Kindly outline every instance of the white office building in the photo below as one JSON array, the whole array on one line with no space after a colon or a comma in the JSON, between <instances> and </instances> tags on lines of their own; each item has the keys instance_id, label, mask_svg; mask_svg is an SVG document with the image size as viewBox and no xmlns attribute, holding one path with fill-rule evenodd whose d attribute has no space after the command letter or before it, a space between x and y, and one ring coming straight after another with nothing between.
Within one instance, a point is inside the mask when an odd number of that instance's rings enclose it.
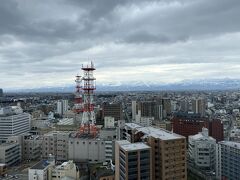
<instances>
[{"instance_id":1,"label":"white office building","mask_svg":"<svg viewBox=\"0 0 240 180\"><path fill-rule=\"evenodd\" d=\"M27 113L23 113L22 109L20 107L16 106L11 106L13 107L5 107L0 109L0 141L6 141L8 137L13 136L20 135L29 132L30 128L30 125L31 115Z\"/></svg>"},{"instance_id":2,"label":"white office building","mask_svg":"<svg viewBox=\"0 0 240 180\"><path fill-rule=\"evenodd\" d=\"M58 101L57 104L57 113L61 115L66 114L64 113L68 111L68 100L60 100L62 101Z\"/></svg>"},{"instance_id":3,"label":"white office building","mask_svg":"<svg viewBox=\"0 0 240 180\"><path fill-rule=\"evenodd\" d=\"M216 150L216 140L208 135L208 129L204 128L202 128L202 132L199 132L198 134L191 136L189 136L188 153L189 156L191 161L197 166L202 169L210 170L214 170L215 172L216 156L215 152Z\"/></svg>"}]
</instances>

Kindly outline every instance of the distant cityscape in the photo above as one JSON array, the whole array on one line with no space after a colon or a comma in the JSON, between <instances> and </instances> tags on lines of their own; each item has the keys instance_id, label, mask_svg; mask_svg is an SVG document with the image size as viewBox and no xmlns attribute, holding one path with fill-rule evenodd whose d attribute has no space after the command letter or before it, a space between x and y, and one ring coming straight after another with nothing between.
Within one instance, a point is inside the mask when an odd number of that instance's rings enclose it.
<instances>
[{"instance_id":1,"label":"distant cityscape","mask_svg":"<svg viewBox=\"0 0 240 180\"><path fill-rule=\"evenodd\" d=\"M95 67L92 62L90 65L82 66L82 75L76 75L75 85L71 93L49 92L10 93L0 90L1 107L0 112L0 174L3 179L55 180L60 179L92 179L101 180L126 179L130 180L141 179L174 179L178 180L195 179L230 179L237 180L240 176L240 94L239 90L205 91L136 91L96 92L96 85L94 75Z\"/></svg>"},{"instance_id":2,"label":"distant cityscape","mask_svg":"<svg viewBox=\"0 0 240 180\"><path fill-rule=\"evenodd\" d=\"M170 180L240 180L240 17L240 0L34 0L2 0L0 4L0 180Z\"/></svg>"}]
</instances>

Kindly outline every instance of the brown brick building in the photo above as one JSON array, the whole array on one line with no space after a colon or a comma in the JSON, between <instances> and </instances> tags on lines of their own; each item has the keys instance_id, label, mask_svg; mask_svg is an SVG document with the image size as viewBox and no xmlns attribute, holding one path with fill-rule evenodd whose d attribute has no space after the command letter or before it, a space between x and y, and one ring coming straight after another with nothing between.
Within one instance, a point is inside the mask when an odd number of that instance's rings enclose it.
<instances>
[{"instance_id":1,"label":"brown brick building","mask_svg":"<svg viewBox=\"0 0 240 180\"><path fill-rule=\"evenodd\" d=\"M216 142L221 141L224 139L223 132L223 125L219 119L215 119L209 120L208 118L200 117L199 115L195 114L187 114L183 113L185 114L176 114L172 119L172 124L173 132L179 134L188 138L189 135L194 135L199 133L197 132L201 132L202 128L205 127L209 130L209 136L211 136L217 140L218 141Z\"/></svg>"}]
</instances>

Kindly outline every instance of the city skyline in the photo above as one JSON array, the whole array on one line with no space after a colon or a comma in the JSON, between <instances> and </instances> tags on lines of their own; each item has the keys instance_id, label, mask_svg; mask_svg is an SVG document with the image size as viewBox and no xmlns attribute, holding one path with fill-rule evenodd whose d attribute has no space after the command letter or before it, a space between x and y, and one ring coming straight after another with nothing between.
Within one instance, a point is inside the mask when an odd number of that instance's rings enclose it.
<instances>
[{"instance_id":1,"label":"city skyline","mask_svg":"<svg viewBox=\"0 0 240 180\"><path fill-rule=\"evenodd\" d=\"M1 88L7 89L24 88L35 88L47 86L62 86L68 84L74 84L74 76L79 73L82 65L93 61L98 70L96 77L99 83L116 83L126 81L153 81L158 83L179 82L184 80L213 79L229 78L240 79L239 70L240 66L239 59L240 55L238 51L240 47L239 42L240 38L238 18L240 14L240 2L233 0L226 1L222 0L199 0L193 1L189 0L137 1L77 1L73 0L49 1L17 1L11 0L1 2L0 11L0 64Z\"/></svg>"}]
</instances>

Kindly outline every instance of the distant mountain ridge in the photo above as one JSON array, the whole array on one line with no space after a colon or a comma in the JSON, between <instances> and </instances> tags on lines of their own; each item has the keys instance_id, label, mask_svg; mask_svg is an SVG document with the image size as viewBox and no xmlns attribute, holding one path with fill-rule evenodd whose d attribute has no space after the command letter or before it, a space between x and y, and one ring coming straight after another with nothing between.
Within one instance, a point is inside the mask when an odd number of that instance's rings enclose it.
<instances>
[{"instance_id":1,"label":"distant mountain ridge","mask_svg":"<svg viewBox=\"0 0 240 180\"><path fill-rule=\"evenodd\" d=\"M127 82L121 83L123 82L113 83L107 83L97 84L97 91L157 91L174 90L178 91L183 90L227 90L240 89L240 79L232 79L226 78L224 79L210 79L206 80L202 79L198 80L186 80L176 83L158 83L154 82L138 81L131 82L125 83ZM43 87L39 88L27 89L9 90L9 91L14 92L74 92L75 90L75 86L74 84L72 85L67 85L60 87Z\"/></svg>"}]
</instances>

